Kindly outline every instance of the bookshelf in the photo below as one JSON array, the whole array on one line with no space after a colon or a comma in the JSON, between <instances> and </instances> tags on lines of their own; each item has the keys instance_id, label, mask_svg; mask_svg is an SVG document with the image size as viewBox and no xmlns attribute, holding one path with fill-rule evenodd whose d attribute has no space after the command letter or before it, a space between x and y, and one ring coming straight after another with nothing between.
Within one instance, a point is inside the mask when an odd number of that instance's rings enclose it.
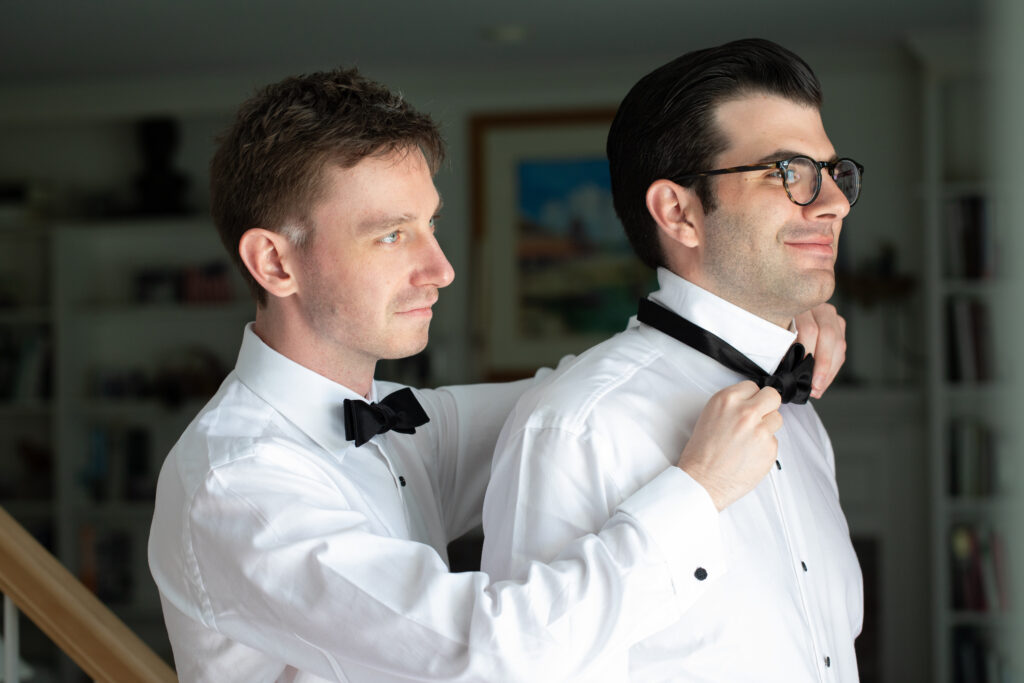
<instances>
[{"instance_id":1,"label":"bookshelf","mask_svg":"<svg viewBox=\"0 0 1024 683\"><path fill-rule=\"evenodd\" d=\"M25 196L0 189L0 504L42 544L52 550L55 538L53 404L53 327L51 314L48 259L51 231L28 208ZM56 649L44 634L22 617L20 642L22 656L31 662L50 661L56 657Z\"/></svg>"},{"instance_id":2,"label":"bookshelf","mask_svg":"<svg viewBox=\"0 0 1024 683\"><path fill-rule=\"evenodd\" d=\"M923 68L923 118L926 318L929 349L927 422L929 434L933 586L933 679L938 683L1004 681L1009 674L1009 571L1003 515L1007 496L1007 453L995 418L1004 396L991 327L993 306L1000 289L999 240L992 227L992 198L985 181L983 125L979 113L985 100L978 39L969 34L916 36L910 43Z\"/></svg>"},{"instance_id":3,"label":"bookshelf","mask_svg":"<svg viewBox=\"0 0 1024 683\"><path fill-rule=\"evenodd\" d=\"M254 309L243 282L231 266L212 226L205 220L166 218L56 226L52 238L52 306L55 335L55 386L53 409L56 438L54 482L55 545L58 557L147 643L170 662L171 658L157 592L148 571L147 544L156 480L164 455L233 365L242 326L253 317Z\"/></svg>"}]
</instances>

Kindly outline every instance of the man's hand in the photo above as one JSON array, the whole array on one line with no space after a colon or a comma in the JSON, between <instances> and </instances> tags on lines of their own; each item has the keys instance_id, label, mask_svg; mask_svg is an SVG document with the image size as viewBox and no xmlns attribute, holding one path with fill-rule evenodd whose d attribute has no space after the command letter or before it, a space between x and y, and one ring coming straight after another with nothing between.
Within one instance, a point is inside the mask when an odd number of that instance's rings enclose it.
<instances>
[{"instance_id":1,"label":"man's hand","mask_svg":"<svg viewBox=\"0 0 1024 683\"><path fill-rule=\"evenodd\" d=\"M751 381L745 381L724 389L713 395L699 417L692 436L682 452L678 465L707 490L717 508L721 510L753 489L768 472L777 456L778 444L774 434L784 424L778 410L781 404L781 395L773 388L760 389Z\"/></svg>"},{"instance_id":2,"label":"man's hand","mask_svg":"<svg viewBox=\"0 0 1024 683\"><path fill-rule=\"evenodd\" d=\"M832 382L845 361L846 347L846 320L838 314L833 304L823 303L795 317L798 335L796 341L802 344L808 353L813 353L815 358L811 397L820 398L826 389Z\"/></svg>"}]
</instances>

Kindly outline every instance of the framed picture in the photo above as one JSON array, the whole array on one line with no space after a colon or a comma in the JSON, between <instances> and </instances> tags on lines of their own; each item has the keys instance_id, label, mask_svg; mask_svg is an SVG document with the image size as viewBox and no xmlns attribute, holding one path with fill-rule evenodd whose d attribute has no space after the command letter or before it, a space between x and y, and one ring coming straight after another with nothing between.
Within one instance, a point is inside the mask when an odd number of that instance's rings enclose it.
<instances>
[{"instance_id":1,"label":"framed picture","mask_svg":"<svg viewBox=\"0 0 1024 683\"><path fill-rule=\"evenodd\" d=\"M578 353L621 330L636 311L638 299L654 287L654 273L636 258L613 209L605 143L614 110L521 113L476 116L471 122L474 234L476 261L474 289L477 296L478 328L482 342L483 370L487 379L507 379L531 374L541 365L554 365L565 354Z\"/></svg>"}]
</instances>

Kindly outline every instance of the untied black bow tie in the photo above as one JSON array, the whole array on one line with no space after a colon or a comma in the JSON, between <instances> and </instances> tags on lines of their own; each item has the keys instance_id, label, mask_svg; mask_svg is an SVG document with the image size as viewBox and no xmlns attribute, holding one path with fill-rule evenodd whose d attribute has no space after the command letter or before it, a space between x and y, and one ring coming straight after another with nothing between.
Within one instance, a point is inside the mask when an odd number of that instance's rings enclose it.
<instances>
[{"instance_id":1,"label":"untied black bow tie","mask_svg":"<svg viewBox=\"0 0 1024 683\"><path fill-rule=\"evenodd\" d=\"M355 446L361 446L376 435L392 430L400 433L411 434L415 433L415 428L428 422L429 418L409 388L404 388L390 394L379 402L371 403L348 399L344 399L344 414L346 438L354 441Z\"/></svg>"},{"instance_id":2,"label":"untied black bow tie","mask_svg":"<svg viewBox=\"0 0 1024 683\"><path fill-rule=\"evenodd\" d=\"M673 312L646 298L641 300L637 320L657 329L703 353L720 363L753 381L760 387L768 386L776 389L782 397L782 403L806 404L810 394L814 363L813 355L805 353L804 347L798 343L793 344L786 353L775 372L770 375L725 341Z\"/></svg>"}]
</instances>

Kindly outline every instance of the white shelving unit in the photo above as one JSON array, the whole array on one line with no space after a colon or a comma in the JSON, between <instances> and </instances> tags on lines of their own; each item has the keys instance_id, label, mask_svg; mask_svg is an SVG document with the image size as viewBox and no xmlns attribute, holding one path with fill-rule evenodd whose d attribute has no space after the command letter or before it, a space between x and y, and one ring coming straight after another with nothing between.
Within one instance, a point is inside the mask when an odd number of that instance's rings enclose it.
<instances>
[{"instance_id":1,"label":"white shelving unit","mask_svg":"<svg viewBox=\"0 0 1024 683\"><path fill-rule=\"evenodd\" d=\"M999 292L998 236L992 234L992 201L984 176L983 108L985 101L978 40L970 35L919 36L911 43L923 67L923 196L926 225L925 256L926 315L929 350L927 423L930 458L933 588L933 672L936 683L1003 681L1008 666L1006 597L1009 569L1001 521L1007 491L1000 472L1005 470L1009 454L1002 449L994 419L1004 395L998 381L991 315L992 305Z\"/></svg>"},{"instance_id":2,"label":"white shelving unit","mask_svg":"<svg viewBox=\"0 0 1024 683\"><path fill-rule=\"evenodd\" d=\"M157 592L149 574L146 552L156 478L163 458L191 419L234 364L243 323L253 318L255 307L209 222L190 219L160 219L60 226L53 237L53 311L56 334L56 388L54 404L56 433L55 502L57 557L159 653L171 660Z\"/></svg>"}]
</instances>

